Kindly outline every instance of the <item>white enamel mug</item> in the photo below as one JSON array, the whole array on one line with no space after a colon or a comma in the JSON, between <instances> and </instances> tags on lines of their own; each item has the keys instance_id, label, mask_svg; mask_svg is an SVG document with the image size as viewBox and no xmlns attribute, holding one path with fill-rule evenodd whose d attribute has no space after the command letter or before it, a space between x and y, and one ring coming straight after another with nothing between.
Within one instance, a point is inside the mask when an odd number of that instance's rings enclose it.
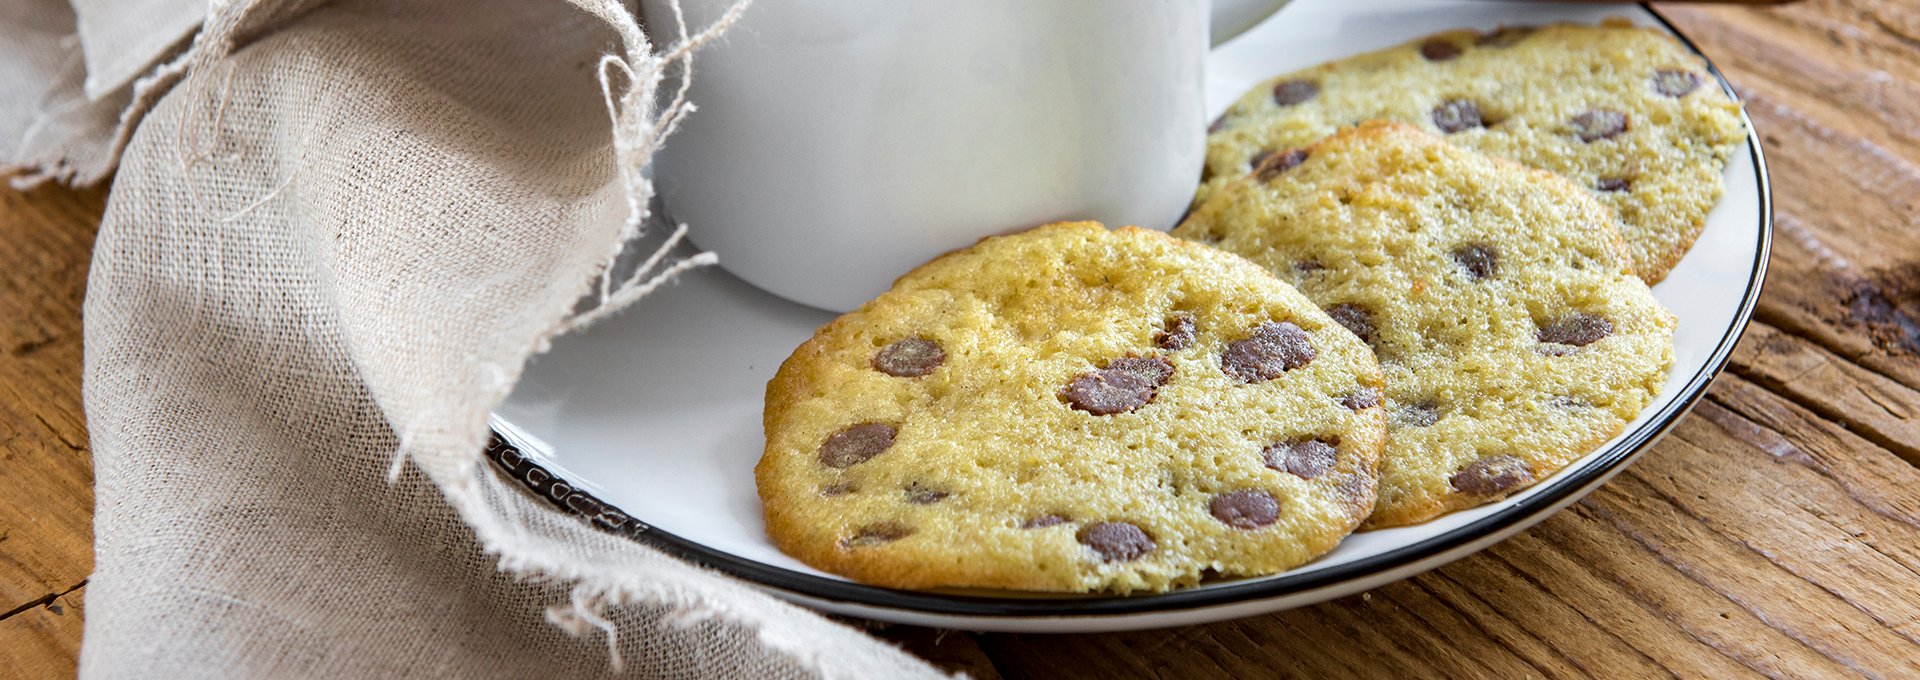
<instances>
[{"instance_id":1,"label":"white enamel mug","mask_svg":"<svg viewBox=\"0 0 1920 680\"><path fill-rule=\"evenodd\" d=\"M757 0L723 39L696 56L690 98L698 108L655 157L654 177L669 214L691 226L689 236L736 276L786 299L833 311L851 310L887 289L894 278L948 250L1053 221L1087 219L1159 229L1171 228L1191 198L1204 156L1204 62L1212 30L1237 33L1278 8L1280 0L1160 0ZM667 0L644 0L644 12L655 42L670 45L676 37ZM733 0L681 0L690 26L703 26L719 17Z\"/></svg>"}]
</instances>

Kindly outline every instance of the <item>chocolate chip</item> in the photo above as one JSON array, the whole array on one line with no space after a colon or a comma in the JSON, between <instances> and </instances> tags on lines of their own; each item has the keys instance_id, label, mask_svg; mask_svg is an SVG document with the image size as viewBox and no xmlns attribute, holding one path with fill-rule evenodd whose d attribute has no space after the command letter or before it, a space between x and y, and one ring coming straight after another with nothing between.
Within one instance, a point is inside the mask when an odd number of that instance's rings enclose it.
<instances>
[{"instance_id":1,"label":"chocolate chip","mask_svg":"<svg viewBox=\"0 0 1920 680\"><path fill-rule=\"evenodd\" d=\"M842 545L847 548L875 546L899 540L913 533L915 529L896 523L884 522L866 525L858 529L854 535L842 541Z\"/></svg>"},{"instance_id":2,"label":"chocolate chip","mask_svg":"<svg viewBox=\"0 0 1920 680\"><path fill-rule=\"evenodd\" d=\"M1134 374L1120 371L1099 370L1081 374L1068 385L1063 395L1072 407L1096 415L1108 415L1133 411L1150 402L1156 393L1154 386L1148 381Z\"/></svg>"},{"instance_id":3,"label":"chocolate chip","mask_svg":"<svg viewBox=\"0 0 1920 680\"><path fill-rule=\"evenodd\" d=\"M1255 170L1255 175L1258 180L1264 182L1270 181L1286 171L1299 166L1309 158L1309 152L1305 149L1291 149L1281 153L1269 156L1262 160Z\"/></svg>"},{"instance_id":4,"label":"chocolate chip","mask_svg":"<svg viewBox=\"0 0 1920 680\"><path fill-rule=\"evenodd\" d=\"M1215 518L1231 527L1244 530L1253 530L1270 525L1278 519L1280 509L1277 500L1267 491L1255 489L1243 489L1214 497L1209 505L1209 511Z\"/></svg>"},{"instance_id":5,"label":"chocolate chip","mask_svg":"<svg viewBox=\"0 0 1920 680\"><path fill-rule=\"evenodd\" d=\"M1048 527L1066 523L1070 521L1068 518L1057 515L1047 514L1028 520L1021 525L1021 529L1031 529Z\"/></svg>"},{"instance_id":6,"label":"chocolate chip","mask_svg":"<svg viewBox=\"0 0 1920 680\"><path fill-rule=\"evenodd\" d=\"M1164 358L1154 357L1142 358L1128 357L1112 360L1106 368L1084 373L1076 377L1062 391L1061 396L1074 408L1096 415L1108 415L1133 411L1151 402L1156 395L1158 387L1164 385L1174 371L1173 365Z\"/></svg>"},{"instance_id":7,"label":"chocolate chip","mask_svg":"<svg viewBox=\"0 0 1920 680\"><path fill-rule=\"evenodd\" d=\"M1341 303L1325 310L1330 317L1371 346L1377 339L1377 332L1372 313L1367 307L1357 303Z\"/></svg>"},{"instance_id":8,"label":"chocolate chip","mask_svg":"<svg viewBox=\"0 0 1920 680\"><path fill-rule=\"evenodd\" d=\"M1296 262L1292 265L1295 270L1301 273L1310 273L1323 270L1327 268L1323 263L1318 260L1307 260Z\"/></svg>"},{"instance_id":9,"label":"chocolate chip","mask_svg":"<svg viewBox=\"0 0 1920 680\"><path fill-rule=\"evenodd\" d=\"M1248 165L1249 169L1258 169L1265 160L1273 155L1275 151L1268 149L1264 149L1255 153L1249 158Z\"/></svg>"},{"instance_id":10,"label":"chocolate chip","mask_svg":"<svg viewBox=\"0 0 1920 680\"><path fill-rule=\"evenodd\" d=\"M1170 351L1178 351L1185 348L1194 340L1196 333L1195 324L1191 316L1179 315L1168 319L1165 324L1165 329L1156 333L1156 346L1162 349Z\"/></svg>"},{"instance_id":11,"label":"chocolate chip","mask_svg":"<svg viewBox=\"0 0 1920 680\"><path fill-rule=\"evenodd\" d=\"M865 461L887 450L894 441L896 430L891 426L879 423L863 423L842 430L828 437L819 448L819 458L822 464L838 469L843 469Z\"/></svg>"},{"instance_id":12,"label":"chocolate chip","mask_svg":"<svg viewBox=\"0 0 1920 680\"><path fill-rule=\"evenodd\" d=\"M1452 42L1441 38L1433 38L1426 41L1421 45L1420 50L1423 57L1430 61L1445 61L1453 59L1462 54L1462 49Z\"/></svg>"},{"instance_id":13,"label":"chocolate chip","mask_svg":"<svg viewBox=\"0 0 1920 680\"><path fill-rule=\"evenodd\" d=\"M1337 450L1334 445L1319 439L1308 439L1294 442L1280 442L1267 447L1263 452L1264 463L1268 468L1288 473L1305 480L1315 479L1332 467L1337 460Z\"/></svg>"},{"instance_id":14,"label":"chocolate chip","mask_svg":"<svg viewBox=\"0 0 1920 680\"><path fill-rule=\"evenodd\" d=\"M1582 347L1609 336L1614 330L1613 324L1607 319L1599 316L1581 313L1575 313L1539 329L1537 333L1538 342Z\"/></svg>"},{"instance_id":15,"label":"chocolate chip","mask_svg":"<svg viewBox=\"0 0 1920 680\"><path fill-rule=\"evenodd\" d=\"M1456 133L1485 125L1484 118L1476 103L1472 100L1456 99L1441 104L1433 109L1432 118L1436 126L1444 133Z\"/></svg>"},{"instance_id":16,"label":"chocolate chip","mask_svg":"<svg viewBox=\"0 0 1920 680\"><path fill-rule=\"evenodd\" d=\"M1517 457L1503 454L1475 461L1450 477L1449 482L1453 488L1463 493L1479 496L1497 496L1532 483L1534 476L1527 462Z\"/></svg>"},{"instance_id":17,"label":"chocolate chip","mask_svg":"<svg viewBox=\"0 0 1920 680\"><path fill-rule=\"evenodd\" d=\"M1476 40L1476 45L1505 48L1510 47L1520 42L1535 32L1535 28L1531 26L1502 26L1493 32L1480 34Z\"/></svg>"},{"instance_id":18,"label":"chocolate chip","mask_svg":"<svg viewBox=\"0 0 1920 680\"><path fill-rule=\"evenodd\" d=\"M1438 422L1441 417L1439 405L1431 401L1416 404L1404 405L1399 408L1395 414L1395 423L1408 427L1428 427Z\"/></svg>"},{"instance_id":19,"label":"chocolate chip","mask_svg":"<svg viewBox=\"0 0 1920 680\"><path fill-rule=\"evenodd\" d=\"M1316 357L1316 352L1307 333L1294 323L1284 322L1265 322L1248 338L1230 343L1221 358L1221 366L1225 373L1247 383L1261 382L1279 377L1284 371L1303 367Z\"/></svg>"},{"instance_id":20,"label":"chocolate chip","mask_svg":"<svg viewBox=\"0 0 1920 680\"><path fill-rule=\"evenodd\" d=\"M907 502L920 505L927 505L935 503L949 496L951 493L926 488L915 482L904 490L905 498Z\"/></svg>"},{"instance_id":21,"label":"chocolate chip","mask_svg":"<svg viewBox=\"0 0 1920 680\"><path fill-rule=\"evenodd\" d=\"M1498 247L1490 244L1471 243L1456 247L1451 253L1454 260L1465 269L1474 279L1486 279L1498 275L1500 252Z\"/></svg>"},{"instance_id":22,"label":"chocolate chip","mask_svg":"<svg viewBox=\"0 0 1920 680\"><path fill-rule=\"evenodd\" d=\"M1627 131L1629 120L1627 114L1610 110L1591 110L1573 116L1569 121L1570 125L1582 141L1588 143L1603 139L1610 139Z\"/></svg>"},{"instance_id":23,"label":"chocolate chip","mask_svg":"<svg viewBox=\"0 0 1920 680\"><path fill-rule=\"evenodd\" d=\"M1152 552L1156 546L1153 540L1140 528L1132 524L1120 522L1101 522L1090 526L1079 536L1079 541L1101 555L1106 561L1130 562Z\"/></svg>"},{"instance_id":24,"label":"chocolate chip","mask_svg":"<svg viewBox=\"0 0 1920 680\"><path fill-rule=\"evenodd\" d=\"M1371 386L1359 386L1351 393L1339 399L1342 405L1356 412L1370 408L1376 408L1380 402L1381 394L1379 389Z\"/></svg>"},{"instance_id":25,"label":"chocolate chip","mask_svg":"<svg viewBox=\"0 0 1920 680\"><path fill-rule=\"evenodd\" d=\"M1630 190L1631 186L1631 179L1623 177L1602 177L1596 183L1596 187L1599 191L1608 192L1622 192Z\"/></svg>"},{"instance_id":26,"label":"chocolate chip","mask_svg":"<svg viewBox=\"0 0 1920 680\"><path fill-rule=\"evenodd\" d=\"M1213 134L1225 129L1227 122L1227 114L1223 113L1222 115L1211 122L1207 128L1208 134Z\"/></svg>"},{"instance_id":27,"label":"chocolate chip","mask_svg":"<svg viewBox=\"0 0 1920 680\"><path fill-rule=\"evenodd\" d=\"M1657 93L1665 96L1678 98L1689 94L1698 88L1702 83L1702 79L1693 72L1682 70L1663 69L1655 71L1651 79L1653 87Z\"/></svg>"},{"instance_id":28,"label":"chocolate chip","mask_svg":"<svg viewBox=\"0 0 1920 680\"><path fill-rule=\"evenodd\" d=\"M896 341L886 346L876 353L871 362L874 368L895 377L920 377L930 373L944 363L945 353L936 341L914 337Z\"/></svg>"},{"instance_id":29,"label":"chocolate chip","mask_svg":"<svg viewBox=\"0 0 1920 680\"><path fill-rule=\"evenodd\" d=\"M856 485L851 482L839 482L820 488L821 496L832 497L842 496L857 490Z\"/></svg>"},{"instance_id":30,"label":"chocolate chip","mask_svg":"<svg viewBox=\"0 0 1920 680\"><path fill-rule=\"evenodd\" d=\"M1275 85L1272 89L1274 102L1279 106L1285 107L1297 105L1315 98L1321 91L1320 85L1317 81L1309 80L1289 80Z\"/></svg>"}]
</instances>

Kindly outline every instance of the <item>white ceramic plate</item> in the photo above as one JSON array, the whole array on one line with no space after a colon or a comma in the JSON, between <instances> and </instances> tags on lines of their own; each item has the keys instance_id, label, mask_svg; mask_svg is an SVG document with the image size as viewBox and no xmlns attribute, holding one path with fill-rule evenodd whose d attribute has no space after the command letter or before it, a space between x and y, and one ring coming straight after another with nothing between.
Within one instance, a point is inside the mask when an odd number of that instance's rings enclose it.
<instances>
[{"instance_id":1,"label":"white ceramic plate","mask_svg":"<svg viewBox=\"0 0 1920 680\"><path fill-rule=\"evenodd\" d=\"M888 621L973 630L1052 632L1122 630L1203 623L1301 606L1372 588L1445 564L1531 526L1598 487L1666 432L1703 393L1744 329L1759 289L1768 252L1772 210L1760 146L1750 134L1747 153L1736 154L1725 171L1726 191L1696 246L1653 292L1679 318L1674 364L1661 396L1619 438L1517 496L1417 526L1354 534L1327 556L1284 574L1133 597L983 597L907 592L866 586L815 570L779 552L765 536L752 472L763 446L761 415L764 386L787 355L834 315L780 300L713 268L689 274L633 311L577 336L561 339L549 354L537 358L494 421L508 445L491 448L495 462L557 504L583 512L615 531L759 584L778 596L823 610ZM1673 30L1643 5L1511 3L1456 0L1296 0L1272 18L1213 52L1209 64L1208 108L1216 115L1251 86L1274 75L1452 28L1572 21L1594 23L1610 15Z\"/></svg>"}]
</instances>

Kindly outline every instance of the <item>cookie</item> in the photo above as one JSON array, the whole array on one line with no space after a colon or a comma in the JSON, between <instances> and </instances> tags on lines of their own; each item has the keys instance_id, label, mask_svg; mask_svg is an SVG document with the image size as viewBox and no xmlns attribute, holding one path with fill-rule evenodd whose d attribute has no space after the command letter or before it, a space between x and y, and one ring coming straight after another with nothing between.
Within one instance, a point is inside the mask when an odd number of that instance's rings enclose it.
<instances>
[{"instance_id":1,"label":"cookie","mask_svg":"<svg viewBox=\"0 0 1920 680\"><path fill-rule=\"evenodd\" d=\"M1414 124L1462 146L1562 175L1615 212L1633 258L1635 272L1650 284L1659 282L1690 248L1722 191L1722 169L1747 134L1737 106L1718 86L1705 61L1662 32L1614 21L1600 26L1565 25L1503 28L1495 32L1453 31L1277 77L1246 93L1211 129L1205 175L1195 205L1225 185L1247 174L1265 157L1305 146L1344 127L1375 118Z\"/></svg>"},{"instance_id":2,"label":"cookie","mask_svg":"<svg viewBox=\"0 0 1920 680\"><path fill-rule=\"evenodd\" d=\"M769 535L783 551L818 568L870 584L909 589L956 587L1068 592L1158 591L1219 577L1266 575L1297 566L1332 548L1370 513L1386 414L1378 405L1350 407L1356 395L1377 394L1383 383L1370 350L1294 289L1237 256L1150 231L1082 223L1052 225L1013 236L991 238L917 268L877 299L823 327L785 362L767 388L765 453L756 470Z\"/></svg>"},{"instance_id":3,"label":"cookie","mask_svg":"<svg viewBox=\"0 0 1920 680\"><path fill-rule=\"evenodd\" d=\"M1381 404L1388 414L1388 445L1381 458L1378 503L1365 529L1412 524L1498 499L1542 480L1616 436L1660 390L1672 357L1673 319L1636 275L1606 208L1559 176L1473 153L1405 124L1377 122L1347 129L1299 151L1303 159L1280 171L1278 158L1267 162L1251 177L1225 186L1173 233L1243 255L1290 282L1375 351L1387 381Z\"/></svg>"}]
</instances>

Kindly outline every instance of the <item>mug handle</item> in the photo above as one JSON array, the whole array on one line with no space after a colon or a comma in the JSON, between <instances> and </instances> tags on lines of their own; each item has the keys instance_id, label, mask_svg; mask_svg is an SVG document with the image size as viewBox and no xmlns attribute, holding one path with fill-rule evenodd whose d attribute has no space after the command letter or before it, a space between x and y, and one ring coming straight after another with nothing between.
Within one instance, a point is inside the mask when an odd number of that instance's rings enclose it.
<instances>
[{"instance_id":1,"label":"mug handle","mask_svg":"<svg viewBox=\"0 0 1920 680\"><path fill-rule=\"evenodd\" d=\"M1217 46L1236 36L1257 24L1286 4L1287 0L1212 0L1212 5L1210 26L1212 46Z\"/></svg>"}]
</instances>

